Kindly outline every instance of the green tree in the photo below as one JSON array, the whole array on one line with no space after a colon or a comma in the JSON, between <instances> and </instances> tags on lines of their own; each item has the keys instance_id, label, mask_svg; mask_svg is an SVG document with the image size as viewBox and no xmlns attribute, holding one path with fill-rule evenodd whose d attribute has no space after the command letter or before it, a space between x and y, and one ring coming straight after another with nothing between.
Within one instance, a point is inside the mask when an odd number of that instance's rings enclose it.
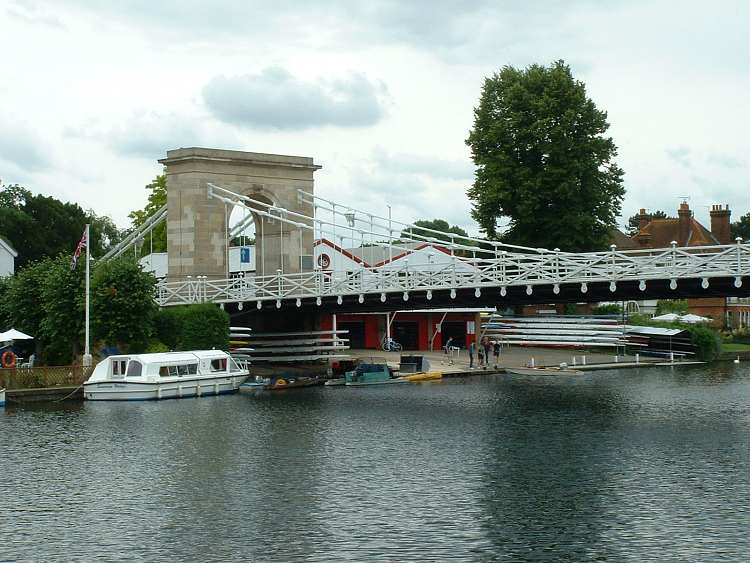
<instances>
[{"instance_id":1,"label":"green tree","mask_svg":"<svg viewBox=\"0 0 750 563\"><path fill-rule=\"evenodd\" d=\"M53 259L43 261L44 268L41 292L43 315L39 328L44 345L44 353L46 361L51 364L64 365L76 360L82 352L85 320L85 267L81 262L75 270L71 270L70 258L66 253Z\"/></svg>"},{"instance_id":2,"label":"green tree","mask_svg":"<svg viewBox=\"0 0 750 563\"><path fill-rule=\"evenodd\" d=\"M46 276L49 259L29 264L20 270L8 281L5 302L6 317L10 326L30 335L35 338L37 357L41 354L43 347L43 337L41 333L41 325L44 315L42 290Z\"/></svg>"},{"instance_id":3,"label":"green tree","mask_svg":"<svg viewBox=\"0 0 750 563\"><path fill-rule=\"evenodd\" d=\"M731 223L731 234L733 239L741 238L745 241L750 240L750 211L744 215L740 217L738 221Z\"/></svg>"},{"instance_id":4,"label":"green tree","mask_svg":"<svg viewBox=\"0 0 750 563\"><path fill-rule=\"evenodd\" d=\"M506 216L511 222L501 237L506 242L546 248L559 247L569 252L606 248L610 231L616 224L625 190L622 181L623 172L612 159L616 156L616 147L612 139L604 135L609 127L605 112L597 109L593 101L587 97L584 84L574 79L568 66L561 60L549 66L534 65L522 70L507 66L485 80L479 104L474 113L474 125L467 140L476 168L475 180L468 194L473 203L472 215L489 237L498 237L498 220Z\"/></svg>"},{"instance_id":5,"label":"green tree","mask_svg":"<svg viewBox=\"0 0 750 563\"><path fill-rule=\"evenodd\" d=\"M119 241L122 233L109 217L98 216L92 211L84 211L79 205L72 203L65 203L52 197L39 194L35 195L28 190L18 185L0 186L0 235L5 236L20 253L15 264L20 268L29 263L63 253L72 254L83 233L86 224L91 223L91 253L95 258L106 252L111 245Z\"/></svg>"},{"instance_id":6,"label":"green tree","mask_svg":"<svg viewBox=\"0 0 750 563\"><path fill-rule=\"evenodd\" d=\"M628 218L628 234L632 236L638 233L639 229L640 219L640 214L636 214ZM666 219L668 216L664 211L658 210L654 212L647 214L648 220L661 219Z\"/></svg>"},{"instance_id":7,"label":"green tree","mask_svg":"<svg viewBox=\"0 0 750 563\"><path fill-rule=\"evenodd\" d=\"M658 316L669 313L673 313L683 315L688 312L688 301L683 299L681 300L658 300L656 308L655 315Z\"/></svg>"},{"instance_id":8,"label":"green tree","mask_svg":"<svg viewBox=\"0 0 750 563\"><path fill-rule=\"evenodd\" d=\"M453 233L460 236L467 237L468 233L462 228L456 225L450 226L448 222L442 219L434 219L430 220L417 220L412 224L417 227L422 227L439 231L442 233ZM450 242L451 238L449 235L438 234L418 229L406 229L401 232L401 236L405 238L413 238L413 235L428 237ZM454 242L461 244L466 244L470 242L457 237Z\"/></svg>"},{"instance_id":9,"label":"green tree","mask_svg":"<svg viewBox=\"0 0 750 563\"><path fill-rule=\"evenodd\" d=\"M92 333L95 340L100 340L132 353L145 351L154 330L154 318L158 308L154 300L154 296L156 280L152 274L144 271L137 262L129 258L120 258L97 265L91 281L91 303Z\"/></svg>"},{"instance_id":10,"label":"green tree","mask_svg":"<svg viewBox=\"0 0 750 563\"><path fill-rule=\"evenodd\" d=\"M149 192L146 206L141 210L135 210L130 213L129 217L133 222L135 228L139 227L150 217L160 209L167 203L167 196L166 175L162 174L155 177L153 181L144 188ZM153 252L166 252L167 248L166 226L166 222L163 222L153 229L150 236L149 247L150 253L150 243L153 242Z\"/></svg>"}]
</instances>

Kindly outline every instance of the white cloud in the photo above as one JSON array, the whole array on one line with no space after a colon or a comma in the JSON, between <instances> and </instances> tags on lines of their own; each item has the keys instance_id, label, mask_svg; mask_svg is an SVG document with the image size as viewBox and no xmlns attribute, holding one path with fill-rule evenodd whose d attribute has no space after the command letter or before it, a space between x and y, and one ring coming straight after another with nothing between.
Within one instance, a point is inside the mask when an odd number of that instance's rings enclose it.
<instances>
[{"instance_id":1,"label":"white cloud","mask_svg":"<svg viewBox=\"0 0 750 563\"><path fill-rule=\"evenodd\" d=\"M28 174L50 168L53 164L52 149L33 124L25 120L19 120L6 116L0 115L0 163L4 167L11 167L16 171ZM0 178L3 173L0 169Z\"/></svg>"},{"instance_id":2,"label":"white cloud","mask_svg":"<svg viewBox=\"0 0 750 563\"><path fill-rule=\"evenodd\" d=\"M144 202L143 186L161 169L155 160L171 147L203 145L313 157L325 167L315 175L318 194L383 211L388 200L395 216L407 220L439 217L473 229L465 192L473 177L465 141L484 78L506 64L518 66L564 58L600 108L607 111L628 191L622 210L625 218L643 207L674 212L682 195L689 195L698 215L712 203L729 203L736 216L750 210L746 172L750 146L745 129L749 120L746 26L750 4L727 0L720 9L708 10L702 2L637 1L459 2L444 0L434 2L279 0L272 5L256 1L148 0L11 0L0 12L5 57L0 57L0 174L4 181L23 180L31 190L68 198L120 219Z\"/></svg>"},{"instance_id":3,"label":"white cloud","mask_svg":"<svg viewBox=\"0 0 750 563\"><path fill-rule=\"evenodd\" d=\"M218 119L231 124L265 129L298 130L319 126L361 127L376 124L384 116L383 97L386 89L383 85L370 82L366 77L360 74L352 74L343 79L306 81L295 77L285 69L278 67L268 67L260 73L232 77L218 76L211 79L203 89L203 97L207 107Z\"/></svg>"}]
</instances>

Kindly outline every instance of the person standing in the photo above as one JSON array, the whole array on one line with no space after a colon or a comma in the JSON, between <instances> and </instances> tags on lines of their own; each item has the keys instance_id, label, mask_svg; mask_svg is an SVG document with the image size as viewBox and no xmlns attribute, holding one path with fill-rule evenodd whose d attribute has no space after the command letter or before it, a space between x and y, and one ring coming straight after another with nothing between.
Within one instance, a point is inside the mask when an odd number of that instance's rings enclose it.
<instances>
[{"instance_id":1,"label":"person standing","mask_svg":"<svg viewBox=\"0 0 750 563\"><path fill-rule=\"evenodd\" d=\"M449 337L446 342L444 346L445 354L449 354L449 351L452 344L453 338L451 337Z\"/></svg>"},{"instance_id":2,"label":"person standing","mask_svg":"<svg viewBox=\"0 0 750 563\"><path fill-rule=\"evenodd\" d=\"M496 370L497 368L499 363L499 359L501 352L501 346L500 342L496 340L497 341L494 341L493 349L494 357L494 366Z\"/></svg>"},{"instance_id":3,"label":"person standing","mask_svg":"<svg viewBox=\"0 0 750 563\"><path fill-rule=\"evenodd\" d=\"M468 352L469 352L469 362L470 360L469 368L473 370L474 364L474 356L476 352L476 344L474 340L472 340L470 344Z\"/></svg>"},{"instance_id":4,"label":"person standing","mask_svg":"<svg viewBox=\"0 0 750 563\"><path fill-rule=\"evenodd\" d=\"M484 355L485 367L489 366L490 355L492 350L492 345L488 337L484 336L482 340L483 349Z\"/></svg>"}]
</instances>

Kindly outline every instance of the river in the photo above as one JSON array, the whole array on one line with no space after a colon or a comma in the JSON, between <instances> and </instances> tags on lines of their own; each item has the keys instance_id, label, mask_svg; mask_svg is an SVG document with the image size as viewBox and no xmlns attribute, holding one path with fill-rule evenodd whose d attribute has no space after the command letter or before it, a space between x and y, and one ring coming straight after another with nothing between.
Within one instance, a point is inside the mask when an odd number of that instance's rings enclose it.
<instances>
[{"instance_id":1,"label":"river","mask_svg":"<svg viewBox=\"0 0 750 563\"><path fill-rule=\"evenodd\" d=\"M750 364L589 372L578 379L523 378L515 376L483 376L433 383L365 388L311 388L253 396L240 395L140 403L63 403L0 408L0 560L255 560L259 561L468 560L480 561L559 560L740 560L750 555Z\"/></svg>"}]
</instances>

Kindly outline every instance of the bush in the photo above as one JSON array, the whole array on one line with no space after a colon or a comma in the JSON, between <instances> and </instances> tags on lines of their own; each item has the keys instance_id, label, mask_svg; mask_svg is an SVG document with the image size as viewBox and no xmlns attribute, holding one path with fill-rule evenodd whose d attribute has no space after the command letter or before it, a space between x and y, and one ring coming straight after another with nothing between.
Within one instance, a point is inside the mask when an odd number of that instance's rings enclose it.
<instances>
[{"instance_id":1,"label":"bush","mask_svg":"<svg viewBox=\"0 0 750 563\"><path fill-rule=\"evenodd\" d=\"M686 329L690 334L692 343L695 347L696 353L696 358L703 361L711 361L718 358L721 352L721 339L719 333L715 330L709 327L700 325L689 325Z\"/></svg>"},{"instance_id":2,"label":"bush","mask_svg":"<svg viewBox=\"0 0 750 563\"><path fill-rule=\"evenodd\" d=\"M158 340L171 350L194 350L215 348L222 350L227 350L229 346L229 315L224 311L211 303L164 308L156 316L156 332Z\"/></svg>"},{"instance_id":3,"label":"bush","mask_svg":"<svg viewBox=\"0 0 750 563\"><path fill-rule=\"evenodd\" d=\"M169 352L170 348L163 343L157 340L151 340L146 348L146 353L158 353Z\"/></svg>"},{"instance_id":4,"label":"bush","mask_svg":"<svg viewBox=\"0 0 750 563\"><path fill-rule=\"evenodd\" d=\"M172 350L177 349L180 338L180 332L182 321L183 312L186 307L167 307L159 310L155 317L155 337L168 348Z\"/></svg>"},{"instance_id":5,"label":"bush","mask_svg":"<svg viewBox=\"0 0 750 563\"><path fill-rule=\"evenodd\" d=\"M615 304L601 304L603 305L598 305L592 308L592 314L597 315L622 315L622 306Z\"/></svg>"}]
</instances>

